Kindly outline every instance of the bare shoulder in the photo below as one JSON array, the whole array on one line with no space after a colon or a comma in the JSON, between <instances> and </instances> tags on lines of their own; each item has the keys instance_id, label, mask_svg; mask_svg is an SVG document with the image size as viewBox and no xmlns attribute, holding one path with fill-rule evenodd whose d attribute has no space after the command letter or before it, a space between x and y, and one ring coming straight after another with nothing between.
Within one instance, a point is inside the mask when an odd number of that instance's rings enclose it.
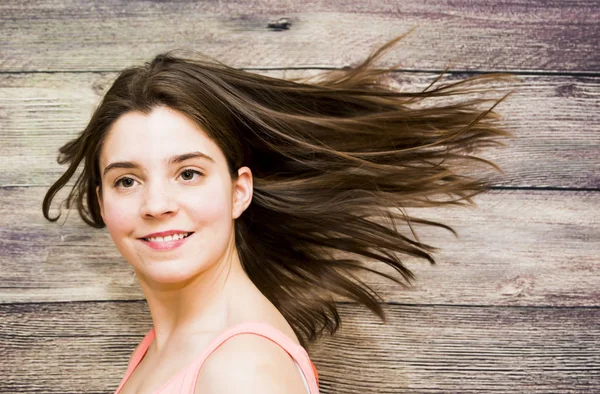
<instances>
[{"instance_id":1,"label":"bare shoulder","mask_svg":"<svg viewBox=\"0 0 600 394\"><path fill-rule=\"evenodd\" d=\"M229 339L220 346L207 358L199 372L195 393L200 394L242 393L251 394L307 394L301 375L292 358L282 347L267 338L258 335L245 333L237 335Z\"/></svg>"}]
</instances>

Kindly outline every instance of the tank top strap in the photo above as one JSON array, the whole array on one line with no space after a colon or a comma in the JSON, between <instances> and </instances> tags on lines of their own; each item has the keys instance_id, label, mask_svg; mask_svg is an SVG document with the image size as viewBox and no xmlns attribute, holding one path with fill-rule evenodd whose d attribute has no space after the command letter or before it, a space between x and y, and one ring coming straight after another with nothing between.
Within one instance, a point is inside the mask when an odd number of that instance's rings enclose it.
<instances>
[{"instance_id":1,"label":"tank top strap","mask_svg":"<svg viewBox=\"0 0 600 394\"><path fill-rule=\"evenodd\" d=\"M152 394L194 394L196 382L202 365L207 358L221 345L230 338L240 334L249 333L260 335L276 343L285 350L294 360L298 369L302 376L308 394L319 394L319 379L317 371L308 354L304 348L297 344L275 327L259 321L246 321L228 328L214 338L210 343L194 360L181 370L160 388ZM155 336L153 326L147 333L132 355L126 371L114 394L118 394L146 353Z\"/></svg>"},{"instance_id":2,"label":"tank top strap","mask_svg":"<svg viewBox=\"0 0 600 394\"><path fill-rule=\"evenodd\" d=\"M259 335L268 339L282 347L294 360L298 368L301 373L309 394L319 394L319 381L317 371L308 354L304 348L298 344L294 342L280 330L268 324L258 321L246 321L235 325L225 330L211 341L210 345L203 351L199 358L192 363L192 382L196 381L202 365L207 358L220 346L229 339L237 335L249 333Z\"/></svg>"},{"instance_id":3,"label":"tank top strap","mask_svg":"<svg viewBox=\"0 0 600 394\"><path fill-rule=\"evenodd\" d=\"M133 372L144 356L154 338L154 331L152 327L146 334L132 355L130 361L128 365L125 373L115 393L118 393Z\"/></svg>"}]
</instances>

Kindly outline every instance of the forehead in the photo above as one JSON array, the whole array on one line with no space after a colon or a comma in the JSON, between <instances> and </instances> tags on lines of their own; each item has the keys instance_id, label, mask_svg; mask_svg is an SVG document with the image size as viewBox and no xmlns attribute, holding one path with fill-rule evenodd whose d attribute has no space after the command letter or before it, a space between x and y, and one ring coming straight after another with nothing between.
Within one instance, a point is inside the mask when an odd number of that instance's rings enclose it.
<instances>
[{"instance_id":1,"label":"forehead","mask_svg":"<svg viewBox=\"0 0 600 394\"><path fill-rule=\"evenodd\" d=\"M180 112L166 107L157 107L148 115L138 112L130 112L122 115L113 123L103 144L100 159L101 166L105 166L109 161L124 160L133 160L141 163L162 160L167 157L193 151L199 151L213 157L217 163L225 160L218 147L197 124Z\"/></svg>"}]
</instances>

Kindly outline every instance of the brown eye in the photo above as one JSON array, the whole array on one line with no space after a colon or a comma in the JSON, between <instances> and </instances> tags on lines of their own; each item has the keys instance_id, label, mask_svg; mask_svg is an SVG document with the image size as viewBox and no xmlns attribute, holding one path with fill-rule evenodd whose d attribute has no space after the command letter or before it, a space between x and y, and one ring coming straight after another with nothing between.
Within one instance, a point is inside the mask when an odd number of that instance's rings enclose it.
<instances>
[{"instance_id":1,"label":"brown eye","mask_svg":"<svg viewBox=\"0 0 600 394\"><path fill-rule=\"evenodd\" d=\"M117 186L121 185L125 187L126 188L128 188L133 185L134 180L130 178L124 177L116 181L114 185Z\"/></svg>"},{"instance_id":2,"label":"brown eye","mask_svg":"<svg viewBox=\"0 0 600 394\"><path fill-rule=\"evenodd\" d=\"M192 180L194 174L203 175L199 172L194 170L189 169L185 169L181 174L184 180Z\"/></svg>"}]
</instances>

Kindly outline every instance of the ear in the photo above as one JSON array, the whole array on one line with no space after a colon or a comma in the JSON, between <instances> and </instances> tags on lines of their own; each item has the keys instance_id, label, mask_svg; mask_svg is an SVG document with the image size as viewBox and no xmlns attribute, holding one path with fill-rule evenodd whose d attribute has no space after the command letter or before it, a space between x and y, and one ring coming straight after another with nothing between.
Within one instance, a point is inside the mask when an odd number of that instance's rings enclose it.
<instances>
[{"instance_id":1,"label":"ear","mask_svg":"<svg viewBox=\"0 0 600 394\"><path fill-rule=\"evenodd\" d=\"M102 199L100 191L100 186L97 186L96 189L96 194L98 202L100 209L101 216L104 221L103 204Z\"/></svg>"},{"instance_id":2,"label":"ear","mask_svg":"<svg viewBox=\"0 0 600 394\"><path fill-rule=\"evenodd\" d=\"M233 184L233 200L232 198L233 206L232 213L233 219L237 219L246 209L251 203L253 192L253 179L251 171L248 167L241 167L238 171L238 179Z\"/></svg>"}]
</instances>

